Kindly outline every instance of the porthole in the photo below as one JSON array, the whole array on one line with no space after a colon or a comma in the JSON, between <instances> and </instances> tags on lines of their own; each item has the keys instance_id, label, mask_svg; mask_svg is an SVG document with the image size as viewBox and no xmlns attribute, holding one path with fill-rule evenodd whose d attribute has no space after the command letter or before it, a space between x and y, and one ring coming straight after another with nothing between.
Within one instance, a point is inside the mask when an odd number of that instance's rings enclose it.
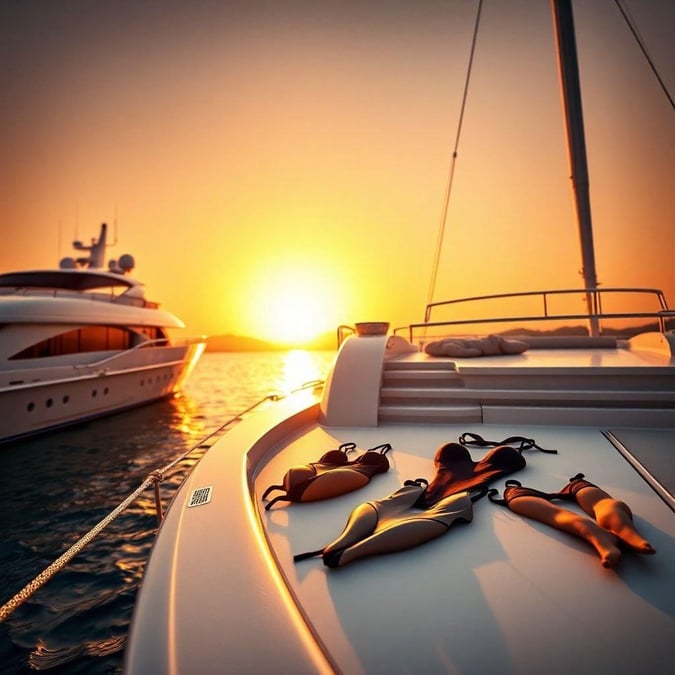
<instances>
[{"instance_id":1,"label":"porthole","mask_svg":"<svg viewBox=\"0 0 675 675\"><path fill-rule=\"evenodd\" d=\"M69 403L70 398L69 395L64 395L62 399L62 403L65 405Z\"/></svg>"},{"instance_id":2,"label":"porthole","mask_svg":"<svg viewBox=\"0 0 675 675\"><path fill-rule=\"evenodd\" d=\"M144 387L145 382L144 379L141 379L140 383L142 387L143 385Z\"/></svg>"},{"instance_id":3,"label":"porthole","mask_svg":"<svg viewBox=\"0 0 675 675\"><path fill-rule=\"evenodd\" d=\"M27 410L28 412L32 412L34 410L35 406L34 402L29 402L27 406Z\"/></svg>"},{"instance_id":4,"label":"porthole","mask_svg":"<svg viewBox=\"0 0 675 675\"><path fill-rule=\"evenodd\" d=\"M103 391L103 394L107 396L109 392L109 388L107 387L105 387Z\"/></svg>"},{"instance_id":5,"label":"porthole","mask_svg":"<svg viewBox=\"0 0 675 675\"><path fill-rule=\"evenodd\" d=\"M47 408L51 408L53 405L53 400L52 398L48 398L46 401L46 406Z\"/></svg>"},{"instance_id":6,"label":"porthole","mask_svg":"<svg viewBox=\"0 0 675 675\"><path fill-rule=\"evenodd\" d=\"M97 391L98 390L94 389L91 394L92 398L95 398L97 395Z\"/></svg>"}]
</instances>

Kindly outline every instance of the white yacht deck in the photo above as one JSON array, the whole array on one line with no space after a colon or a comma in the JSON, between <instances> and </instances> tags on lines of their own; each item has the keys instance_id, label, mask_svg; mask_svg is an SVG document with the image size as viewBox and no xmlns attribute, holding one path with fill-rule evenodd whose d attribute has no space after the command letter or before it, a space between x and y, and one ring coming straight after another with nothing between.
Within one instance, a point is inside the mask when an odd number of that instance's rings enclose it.
<instances>
[{"instance_id":1,"label":"white yacht deck","mask_svg":"<svg viewBox=\"0 0 675 675\"><path fill-rule=\"evenodd\" d=\"M675 528L672 465L675 438L672 358L655 350L620 349L571 352L534 349L518 356L449 359L428 357L400 341L381 336L344 342L318 402L310 397L276 402L231 430L206 453L179 490L164 521L145 575L127 659L128 673L200 671L267 672L272 662L285 672L472 674L563 675L573 671L670 674L675 636ZM324 566L320 557L294 562L292 556L325 547L341 534L353 509L361 503L387 497L411 478L433 479L436 448L467 431L497 442L512 435L534 438L541 447L558 449L555 455L526 450L527 467L509 476L534 489L557 491L579 472L633 509L637 527L658 552L651 556L625 551L617 567L604 569L595 550L585 541L516 514L483 498L475 503L472 523L455 523L444 536L410 550L364 559L335 570ZM277 503L267 512L261 496L270 485L278 485L289 468L316 461L325 453L350 440L362 451L389 442L389 472L374 477L364 488L326 501L297 504ZM606 360L603 368L572 367L590 359ZM488 451L479 447L470 451L476 461ZM506 478L492 484L502 492Z\"/></svg>"},{"instance_id":2,"label":"white yacht deck","mask_svg":"<svg viewBox=\"0 0 675 675\"><path fill-rule=\"evenodd\" d=\"M506 366L514 368L542 368L583 367L596 366L624 368L641 368L666 365L672 363L672 359L665 350L660 350L657 343L653 343L651 348L629 347L627 341L618 341L616 348L599 347L595 349L580 349L531 348L521 354L472 357L446 357L430 356L423 351L409 352L395 356L392 360L414 364L425 364L444 362L458 370L491 368L496 366L501 369Z\"/></svg>"},{"instance_id":3,"label":"white yacht deck","mask_svg":"<svg viewBox=\"0 0 675 675\"><path fill-rule=\"evenodd\" d=\"M675 636L675 594L672 587L672 571L675 567L675 519L672 511L599 430L541 427L474 426L466 425L383 425L376 428L311 429L299 438L286 440L272 460L262 467L255 480L256 502L266 537L288 585L311 628L342 673L458 672L469 673L568 673L582 664L587 672L646 672L666 672L672 657L672 641ZM325 547L342 532L352 508L365 501L386 497L409 479L434 477L433 457L437 447L469 430L494 440L517 434L535 438L542 447L559 449L557 456L526 450L527 467L511 477L543 491L557 491L578 471L632 507L639 530L658 550L654 557L625 552L617 569L604 569L591 545L482 499L475 504L472 524L455 524L446 535L414 549L358 561L344 568L328 569L319 557L294 563L292 555ZM317 460L326 451L353 440L361 451L387 441L392 444L389 473L375 476L365 488L329 501L290 505L278 502L267 513L259 497L268 485L279 483L288 467ZM649 635L649 652L633 650L635 633ZM486 449L470 450L477 461ZM493 484L501 491L504 479Z\"/></svg>"}]
</instances>

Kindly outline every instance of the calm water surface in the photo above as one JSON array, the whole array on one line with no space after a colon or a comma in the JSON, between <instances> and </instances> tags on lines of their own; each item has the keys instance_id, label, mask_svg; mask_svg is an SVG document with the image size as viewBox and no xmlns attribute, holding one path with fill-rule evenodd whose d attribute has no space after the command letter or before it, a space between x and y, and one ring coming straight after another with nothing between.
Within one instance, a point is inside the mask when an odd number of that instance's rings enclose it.
<instances>
[{"instance_id":1,"label":"calm water surface","mask_svg":"<svg viewBox=\"0 0 675 675\"><path fill-rule=\"evenodd\" d=\"M266 353L205 353L188 382L182 396L0 449L3 468L0 485L0 605L5 603L109 513L155 469L162 468L222 426L227 421L271 393L284 393L310 380L322 379L335 353L298 351ZM44 671L51 673L121 673L125 646L135 598L156 530L153 490L149 489L62 570L0 625L0 672L8 674ZM198 450L164 479L161 490L164 506L204 450Z\"/></svg>"}]
</instances>

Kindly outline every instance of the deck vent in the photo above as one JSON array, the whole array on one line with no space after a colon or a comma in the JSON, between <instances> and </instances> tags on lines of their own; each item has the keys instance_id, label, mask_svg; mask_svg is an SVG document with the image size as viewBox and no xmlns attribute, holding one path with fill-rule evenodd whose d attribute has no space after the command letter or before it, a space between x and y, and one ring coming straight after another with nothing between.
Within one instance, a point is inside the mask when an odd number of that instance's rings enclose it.
<instances>
[{"instance_id":1,"label":"deck vent","mask_svg":"<svg viewBox=\"0 0 675 675\"><path fill-rule=\"evenodd\" d=\"M211 499L212 490L212 486L208 486L206 487L198 488L193 491L188 502L187 507L189 508L191 507L204 505L209 503Z\"/></svg>"}]
</instances>

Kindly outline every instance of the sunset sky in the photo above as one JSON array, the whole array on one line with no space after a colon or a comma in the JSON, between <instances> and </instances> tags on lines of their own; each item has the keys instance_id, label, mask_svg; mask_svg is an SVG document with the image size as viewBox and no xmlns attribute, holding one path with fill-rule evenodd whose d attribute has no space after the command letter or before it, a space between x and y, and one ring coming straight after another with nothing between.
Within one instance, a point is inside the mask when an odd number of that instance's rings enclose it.
<instances>
[{"instance_id":1,"label":"sunset sky","mask_svg":"<svg viewBox=\"0 0 675 675\"><path fill-rule=\"evenodd\" d=\"M132 252L149 297L184 319L189 334L240 334L269 340L305 338L354 321L387 320L396 325L422 320L456 131L477 3L472 0L342 0L328 1L127 0L6 0L0 4L0 228L0 271L51 266L71 252L70 241L97 236L101 222L117 223L118 244L109 257ZM485 0L435 298L583 285L563 126L549 0ZM675 306L675 113L611 0L582 0L575 7L591 186L597 272L602 286L661 286ZM670 0L624 0L671 95L675 92L675 3Z\"/></svg>"}]
</instances>

